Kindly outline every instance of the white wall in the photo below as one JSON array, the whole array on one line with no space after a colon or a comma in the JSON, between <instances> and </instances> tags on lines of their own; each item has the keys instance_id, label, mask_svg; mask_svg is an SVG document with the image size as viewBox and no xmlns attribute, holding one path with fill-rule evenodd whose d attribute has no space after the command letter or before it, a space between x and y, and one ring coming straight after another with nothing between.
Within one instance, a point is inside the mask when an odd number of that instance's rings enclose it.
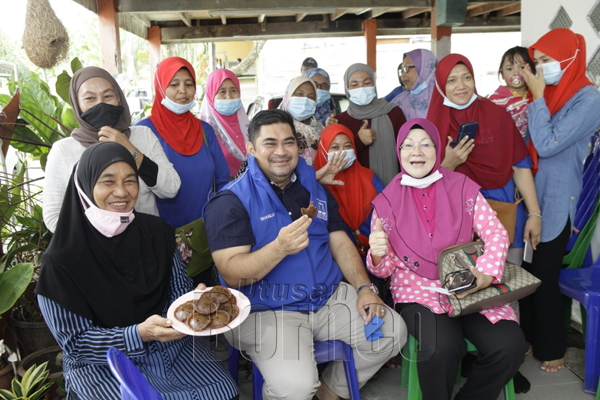
<instances>
[{"instance_id":1,"label":"white wall","mask_svg":"<svg viewBox=\"0 0 600 400\"><path fill-rule=\"evenodd\" d=\"M594 5L599 0L522 0L521 22L522 40L522 45L528 47L533 44L542 36L550 30L549 26L557 14L561 5L566 10L573 22L573 24L570 29L575 32L584 36L586 44L587 61L592 56L600 44L600 39L587 19L587 16Z\"/></svg>"}]
</instances>

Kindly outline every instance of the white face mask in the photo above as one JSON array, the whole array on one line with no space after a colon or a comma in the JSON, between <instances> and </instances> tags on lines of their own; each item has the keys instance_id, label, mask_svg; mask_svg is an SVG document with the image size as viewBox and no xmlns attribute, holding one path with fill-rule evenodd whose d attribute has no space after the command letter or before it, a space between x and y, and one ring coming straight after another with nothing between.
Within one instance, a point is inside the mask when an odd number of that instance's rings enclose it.
<instances>
[{"instance_id":1,"label":"white face mask","mask_svg":"<svg viewBox=\"0 0 600 400\"><path fill-rule=\"evenodd\" d=\"M191 103L185 104L180 104L173 101L166 96L165 96L161 102L162 105L166 108L172 112L176 114L183 114L189 111L195 107L197 102L193 101L189 102Z\"/></svg>"},{"instance_id":2,"label":"white face mask","mask_svg":"<svg viewBox=\"0 0 600 400\"><path fill-rule=\"evenodd\" d=\"M351 165L352 166L356 158L354 149L349 149L347 150L343 150L345 151L345 155L344 159L346 160L346 163L342 170L348 169ZM328 159L334 156L335 154L340 152L341 151L337 151L335 152L328 152Z\"/></svg>"},{"instance_id":3,"label":"white face mask","mask_svg":"<svg viewBox=\"0 0 600 400\"><path fill-rule=\"evenodd\" d=\"M289 103L287 107L290 113L297 121L302 121L314 115L316 111L316 102L306 97L290 97Z\"/></svg>"},{"instance_id":4,"label":"white face mask","mask_svg":"<svg viewBox=\"0 0 600 400\"><path fill-rule=\"evenodd\" d=\"M566 70L575 60L579 49L577 49L574 56L561 61L554 61L547 63L539 64L535 67L538 69L542 68L546 85L557 85L560 81ZM561 70L561 63L570 60L571 61L565 68Z\"/></svg>"},{"instance_id":5,"label":"white face mask","mask_svg":"<svg viewBox=\"0 0 600 400\"><path fill-rule=\"evenodd\" d=\"M317 89L317 105L320 105L331 99L331 95L329 91L327 90Z\"/></svg>"},{"instance_id":6,"label":"white face mask","mask_svg":"<svg viewBox=\"0 0 600 400\"><path fill-rule=\"evenodd\" d=\"M98 208L86 195L80 188L77 179L77 168L73 179L82 204L85 210L86 217L95 229L99 231L103 236L111 238L123 232L135 218L135 214L133 213L133 209L129 212L124 213L112 212Z\"/></svg>"},{"instance_id":7,"label":"white face mask","mask_svg":"<svg viewBox=\"0 0 600 400\"><path fill-rule=\"evenodd\" d=\"M371 103L375 99L376 95L376 90L374 86L367 87L362 87L355 89L348 90L350 97L350 101L355 104L359 106L365 106Z\"/></svg>"},{"instance_id":8,"label":"white face mask","mask_svg":"<svg viewBox=\"0 0 600 400\"><path fill-rule=\"evenodd\" d=\"M444 100L443 105L459 110L463 110L469 107L477 98L477 94L473 93L472 97L471 98L466 104L462 105L458 105L452 102L448 97L444 96Z\"/></svg>"}]
</instances>

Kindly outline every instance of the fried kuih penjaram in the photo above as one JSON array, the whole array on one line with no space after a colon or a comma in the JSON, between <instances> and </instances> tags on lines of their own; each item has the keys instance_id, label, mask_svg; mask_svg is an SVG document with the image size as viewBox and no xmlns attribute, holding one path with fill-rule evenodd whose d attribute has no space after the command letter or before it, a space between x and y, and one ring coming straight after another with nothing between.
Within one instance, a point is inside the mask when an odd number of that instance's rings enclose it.
<instances>
[{"instance_id":1,"label":"fried kuih penjaram","mask_svg":"<svg viewBox=\"0 0 600 400\"><path fill-rule=\"evenodd\" d=\"M176 319L187 324L189 328L196 332L204 330L210 327L210 329L217 329L227 325L236 318L239 314L236 297L225 286L215 286L210 291L203 293L199 299L186 302L175 309L174 315Z\"/></svg>"}]
</instances>

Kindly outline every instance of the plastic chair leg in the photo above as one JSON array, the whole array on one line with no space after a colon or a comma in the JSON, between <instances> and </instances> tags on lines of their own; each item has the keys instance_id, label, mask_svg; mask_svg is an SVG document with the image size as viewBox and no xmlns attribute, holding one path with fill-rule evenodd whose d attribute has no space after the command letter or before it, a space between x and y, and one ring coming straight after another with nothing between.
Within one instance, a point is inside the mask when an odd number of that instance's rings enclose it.
<instances>
[{"instance_id":1,"label":"plastic chair leg","mask_svg":"<svg viewBox=\"0 0 600 400\"><path fill-rule=\"evenodd\" d=\"M600 339L600 305L591 303L593 304L588 304L587 311L586 331L585 356L584 390L585 392L593 394L598 387L600 372L600 350L598 346Z\"/></svg>"},{"instance_id":2,"label":"plastic chair leg","mask_svg":"<svg viewBox=\"0 0 600 400\"><path fill-rule=\"evenodd\" d=\"M360 395L355 366L352 347L347 344L342 342L345 355L345 360L343 361L346 378L349 389L350 395L350 400L356 400L360 399Z\"/></svg>"},{"instance_id":3,"label":"plastic chair leg","mask_svg":"<svg viewBox=\"0 0 600 400\"><path fill-rule=\"evenodd\" d=\"M416 339L411 335L409 335L409 347L410 355L409 368L408 391L408 400L422 400L422 393L420 387L418 376L417 365L418 343Z\"/></svg>"},{"instance_id":4,"label":"plastic chair leg","mask_svg":"<svg viewBox=\"0 0 600 400\"><path fill-rule=\"evenodd\" d=\"M505 386L504 389L504 399L507 400L515 400L514 382L512 378Z\"/></svg>"}]
</instances>

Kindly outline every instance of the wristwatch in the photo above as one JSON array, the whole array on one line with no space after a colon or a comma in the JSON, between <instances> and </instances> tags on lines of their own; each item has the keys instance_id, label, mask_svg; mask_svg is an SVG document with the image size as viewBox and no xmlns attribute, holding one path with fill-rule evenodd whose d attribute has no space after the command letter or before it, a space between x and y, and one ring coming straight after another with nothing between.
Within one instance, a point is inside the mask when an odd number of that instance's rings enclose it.
<instances>
[{"instance_id":1,"label":"wristwatch","mask_svg":"<svg viewBox=\"0 0 600 400\"><path fill-rule=\"evenodd\" d=\"M138 148L135 148L135 149L131 154L134 160L137 160L138 156L138 152L139 152Z\"/></svg>"},{"instance_id":2,"label":"wristwatch","mask_svg":"<svg viewBox=\"0 0 600 400\"><path fill-rule=\"evenodd\" d=\"M379 294L379 290L377 288L373 283L368 283L370 284L366 284L359 286L358 290L357 288L357 293L360 293L360 291L366 288L369 288L373 293L377 295Z\"/></svg>"}]
</instances>

